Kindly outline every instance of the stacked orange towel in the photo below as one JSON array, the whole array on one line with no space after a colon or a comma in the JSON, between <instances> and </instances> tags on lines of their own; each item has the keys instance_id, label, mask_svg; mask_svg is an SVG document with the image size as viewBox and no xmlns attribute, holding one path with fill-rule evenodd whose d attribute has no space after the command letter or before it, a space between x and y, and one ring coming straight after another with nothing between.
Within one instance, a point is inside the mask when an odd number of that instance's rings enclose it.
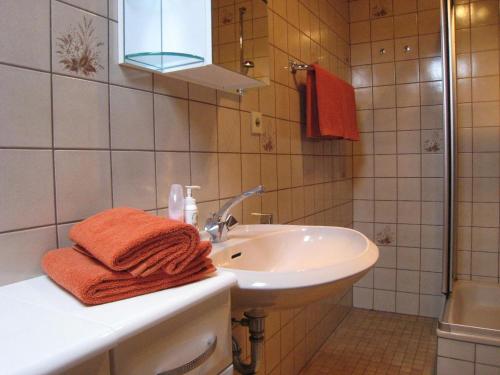
<instances>
[{"instance_id":1,"label":"stacked orange towel","mask_svg":"<svg viewBox=\"0 0 500 375\"><path fill-rule=\"evenodd\" d=\"M200 242L199 234L193 226L148 214L143 211L129 208L116 208L99 213L74 226L70 232L70 238L77 244L72 248L66 248L49 251L42 260L42 265L46 273L57 283L86 304L93 305L114 301L200 280L216 270L208 256L211 250L211 243L206 241Z\"/></svg>"},{"instance_id":2,"label":"stacked orange towel","mask_svg":"<svg viewBox=\"0 0 500 375\"><path fill-rule=\"evenodd\" d=\"M200 241L199 234L195 227L181 222L151 215L141 210L130 208L116 208L101 212L73 226L69 234L70 239L78 245L78 250L82 251L95 258L111 269L117 271L127 271L136 276L148 276L163 267L170 273L174 274L180 272L194 257L196 247Z\"/></svg>"}]
</instances>

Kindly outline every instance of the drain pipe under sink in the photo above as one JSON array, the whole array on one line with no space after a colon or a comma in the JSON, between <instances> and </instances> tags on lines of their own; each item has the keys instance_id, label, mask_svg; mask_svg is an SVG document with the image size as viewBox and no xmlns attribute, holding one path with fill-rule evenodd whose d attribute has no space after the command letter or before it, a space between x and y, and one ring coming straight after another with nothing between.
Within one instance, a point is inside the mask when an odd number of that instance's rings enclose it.
<instances>
[{"instance_id":1,"label":"drain pipe under sink","mask_svg":"<svg viewBox=\"0 0 500 375\"><path fill-rule=\"evenodd\" d=\"M244 313L244 318L240 320L232 319L233 322L249 328L249 339L251 347L251 352L250 363L245 363L241 357L241 348L236 339L233 336L232 341L233 364L236 370L243 375L249 375L257 373L261 364L264 350L264 334L266 313L262 310L251 310Z\"/></svg>"}]
</instances>

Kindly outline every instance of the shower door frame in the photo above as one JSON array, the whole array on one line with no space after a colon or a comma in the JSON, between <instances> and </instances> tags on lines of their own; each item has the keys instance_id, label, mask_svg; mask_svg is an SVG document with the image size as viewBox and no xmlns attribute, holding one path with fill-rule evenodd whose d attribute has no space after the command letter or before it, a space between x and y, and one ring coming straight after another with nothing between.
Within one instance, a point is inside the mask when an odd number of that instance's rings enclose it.
<instances>
[{"instance_id":1,"label":"shower door frame","mask_svg":"<svg viewBox=\"0 0 500 375\"><path fill-rule=\"evenodd\" d=\"M443 81L443 127L444 149L444 194L443 201L444 213L443 242L442 287L442 293L446 295L452 292L456 268L456 202L457 138L456 132L457 126L456 73L455 28L454 0L440 0L441 14L441 42Z\"/></svg>"}]
</instances>

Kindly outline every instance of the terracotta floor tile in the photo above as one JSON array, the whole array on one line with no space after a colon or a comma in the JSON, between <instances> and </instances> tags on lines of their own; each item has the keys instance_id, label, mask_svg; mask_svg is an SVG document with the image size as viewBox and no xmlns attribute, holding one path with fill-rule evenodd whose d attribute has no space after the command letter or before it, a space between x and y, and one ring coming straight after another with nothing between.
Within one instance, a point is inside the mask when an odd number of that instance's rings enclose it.
<instances>
[{"instance_id":1,"label":"terracotta floor tile","mask_svg":"<svg viewBox=\"0 0 500 375\"><path fill-rule=\"evenodd\" d=\"M437 344L435 332L437 322L435 319L390 313L357 309L353 309L332 335L327 340L300 374L303 375L316 375L321 374L334 375L338 374L345 375L430 375L434 373Z\"/></svg>"}]
</instances>

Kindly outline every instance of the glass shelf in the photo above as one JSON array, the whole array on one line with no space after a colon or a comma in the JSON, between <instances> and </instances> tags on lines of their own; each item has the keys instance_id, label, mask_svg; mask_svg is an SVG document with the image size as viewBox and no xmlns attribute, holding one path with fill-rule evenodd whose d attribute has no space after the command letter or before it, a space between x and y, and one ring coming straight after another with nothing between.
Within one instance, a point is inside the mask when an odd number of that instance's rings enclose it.
<instances>
[{"instance_id":1,"label":"glass shelf","mask_svg":"<svg viewBox=\"0 0 500 375\"><path fill-rule=\"evenodd\" d=\"M165 72L167 69L205 62L203 57L185 53L167 52L144 52L142 53L125 54L125 59L126 63L139 64L143 66L160 72Z\"/></svg>"}]
</instances>

